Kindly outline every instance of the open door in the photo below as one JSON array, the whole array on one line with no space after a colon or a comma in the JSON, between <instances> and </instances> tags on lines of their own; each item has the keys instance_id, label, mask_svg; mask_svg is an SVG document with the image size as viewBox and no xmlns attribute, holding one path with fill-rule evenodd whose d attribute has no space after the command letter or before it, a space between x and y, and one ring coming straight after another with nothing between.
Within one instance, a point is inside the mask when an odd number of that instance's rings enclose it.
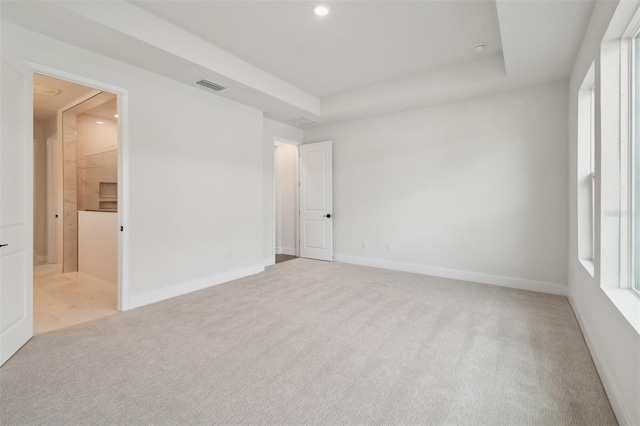
<instances>
[{"instance_id":1,"label":"open door","mask_svg":"<svg viewBox=\"0 0 640 426\"><path fill-rule=\"evenodd\" d=\"M0 366L4 363L33 336L33 291L32 280L33 256L32 239L33 225L32 196L33 192L32 161L33 150L31 124L32 104L32 72L26 65L15 64L2 57L0 73L0 118L0 242L1 246L0 251Z\"/></svg>"},{"instance_id":2,"label":"open door","mask_svg":"<svg viewBox=\"0 0 640 426\"><path fill-rule=\"evenodd\" d=\"M332 141L299 145L300 155L300 195L299 199L300 205L300 257L329 261L333 260L332 176Z\"/></svg>"}]
</instances>

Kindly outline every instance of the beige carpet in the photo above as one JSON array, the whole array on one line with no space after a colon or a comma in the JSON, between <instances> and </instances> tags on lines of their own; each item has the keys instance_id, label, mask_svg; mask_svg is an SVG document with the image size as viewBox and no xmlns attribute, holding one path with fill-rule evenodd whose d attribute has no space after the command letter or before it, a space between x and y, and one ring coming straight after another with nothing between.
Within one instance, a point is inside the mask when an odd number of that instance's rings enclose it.
<instances>
[{"instance_id":1,"label":"beige carpet","mask_svg":"<svg viewBox=\"0 0 640 426\"><path fill-rule=\"evenodd\" d=\"M562 297L343 264L296 259L270 267L265 273L142 308L36 336L0 370L1 425L26 424L452 424L546 424L603 425L617 423L567 300Z\"/></svg>"}]
</instances>

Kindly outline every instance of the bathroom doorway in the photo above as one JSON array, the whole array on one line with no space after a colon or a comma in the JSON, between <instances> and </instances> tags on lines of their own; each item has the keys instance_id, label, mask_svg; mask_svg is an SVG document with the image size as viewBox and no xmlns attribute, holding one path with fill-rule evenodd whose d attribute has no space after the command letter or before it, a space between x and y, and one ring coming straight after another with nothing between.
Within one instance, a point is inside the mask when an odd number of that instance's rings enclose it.
<instances>
[{"instance_id":1,"label":"bathroom doorway","mask_svg":"<svg viewBox=\"0 0 640 426\"><path fill-rule=\"evenodd\" d=\"M298 142L282 138L275 138L274 143L274 207L275 263L280 263L294 259L299 256L298 219L298 207L299 157Z\"/></svg>"},{"instance_id":2,"label":"bathroom doorway","mask_svg":"<svg viewBox=\"0 0 640 426\"><path fill-rule=\"evenodd\" d=\"M119 262L118 207L120 199L118 187L119 168L118 98L116 94L34 72L33 83L34 185L34 292L34 335L112 314L118 311Z\"/></svg>"}]
</instances>

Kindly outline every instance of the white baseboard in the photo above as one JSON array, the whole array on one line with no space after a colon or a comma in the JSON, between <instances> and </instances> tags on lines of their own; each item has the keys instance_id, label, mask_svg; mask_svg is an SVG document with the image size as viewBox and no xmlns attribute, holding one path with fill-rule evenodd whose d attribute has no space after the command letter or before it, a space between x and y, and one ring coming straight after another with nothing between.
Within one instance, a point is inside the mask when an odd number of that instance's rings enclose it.
<instances>
[{"instance_id":1,"label":"white baseboard","mask_svg":"<svg viewBox=\"0 0 640 426\"><path fill-rule=\"evenodd\" d=\"M264 271L264 265L254 265L251 266L201 278L148 291L138 294L130 295L125 310L132 309L171 298L195 291L210 287L230 281L248 276L257 274Z\"/></svg>"},{"instance_id":2,"label":"white baseboard","mask_svg":"<svg viewBox=\"0 0 640 426\"><path fill-rule=\"evenodd\" d=\"M270 266L275 264L275 255L271 257L265 257L264 260L264 266Z\"/></svg>"},{"instance_id":3,"label":"white baseboard","mask_svg":"<svg viewBox=\"0 0 640 426\"><path fill-rule=\"evenodd\" d=\"M340 255L334 255L334 260L340 262L400 271L453 279L485 284L494 285L532 291L568 296L568 286L563 284L495 275L428 266L376 259L360 257Z\"/></svg>"},{"instance_id":4,"label":"white baseboard","mask_svg":"<svg viewBox=\"0 0 640 426\"><path fill-rule=\"evenodd\" d=\"M295 256L296 254L296 248L284 247L276 247L276 253L278 254L282 254Z\"/></svg>"},{"instance_id":5,"label":"white baseboard","mask_svg":"<svg viewBox=\"0 0 640 426\"><path fill-rule=\"evenodd\" d=\"M582 313L573 299L569 294L568 299L574 313L581 329L586 343L591 355L610 403L620 425L633 425L631 418L620 401L622 400L609 371L602 359L591 337L590 329L586 325L583 319Z\"/></svg>"}]
</instances>

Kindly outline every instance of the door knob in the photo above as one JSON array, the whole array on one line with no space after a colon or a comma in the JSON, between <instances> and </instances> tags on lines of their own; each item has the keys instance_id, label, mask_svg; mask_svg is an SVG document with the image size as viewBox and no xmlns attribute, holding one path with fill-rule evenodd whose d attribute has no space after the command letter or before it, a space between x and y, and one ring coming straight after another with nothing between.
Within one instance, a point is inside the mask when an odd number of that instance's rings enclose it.
<instances>
[{"instance_id":1,"label":"door knob","mask_svg":"<svg viewBox=\"0 0 640 426\"><path fill-rule=\"evenodd\" d=\"M8 246L8 244L0 244L0 247Z\"/></svg>"},{"instance_id":2,"label":"door knob","mask_svg":"<svg viewBox=\"0 0 640 426\"><path fill-rule=\"evenodd\" d=\"M324 217L329 218L331 218L331 214L325 214Z\"/></svg>"}]
</instances>

